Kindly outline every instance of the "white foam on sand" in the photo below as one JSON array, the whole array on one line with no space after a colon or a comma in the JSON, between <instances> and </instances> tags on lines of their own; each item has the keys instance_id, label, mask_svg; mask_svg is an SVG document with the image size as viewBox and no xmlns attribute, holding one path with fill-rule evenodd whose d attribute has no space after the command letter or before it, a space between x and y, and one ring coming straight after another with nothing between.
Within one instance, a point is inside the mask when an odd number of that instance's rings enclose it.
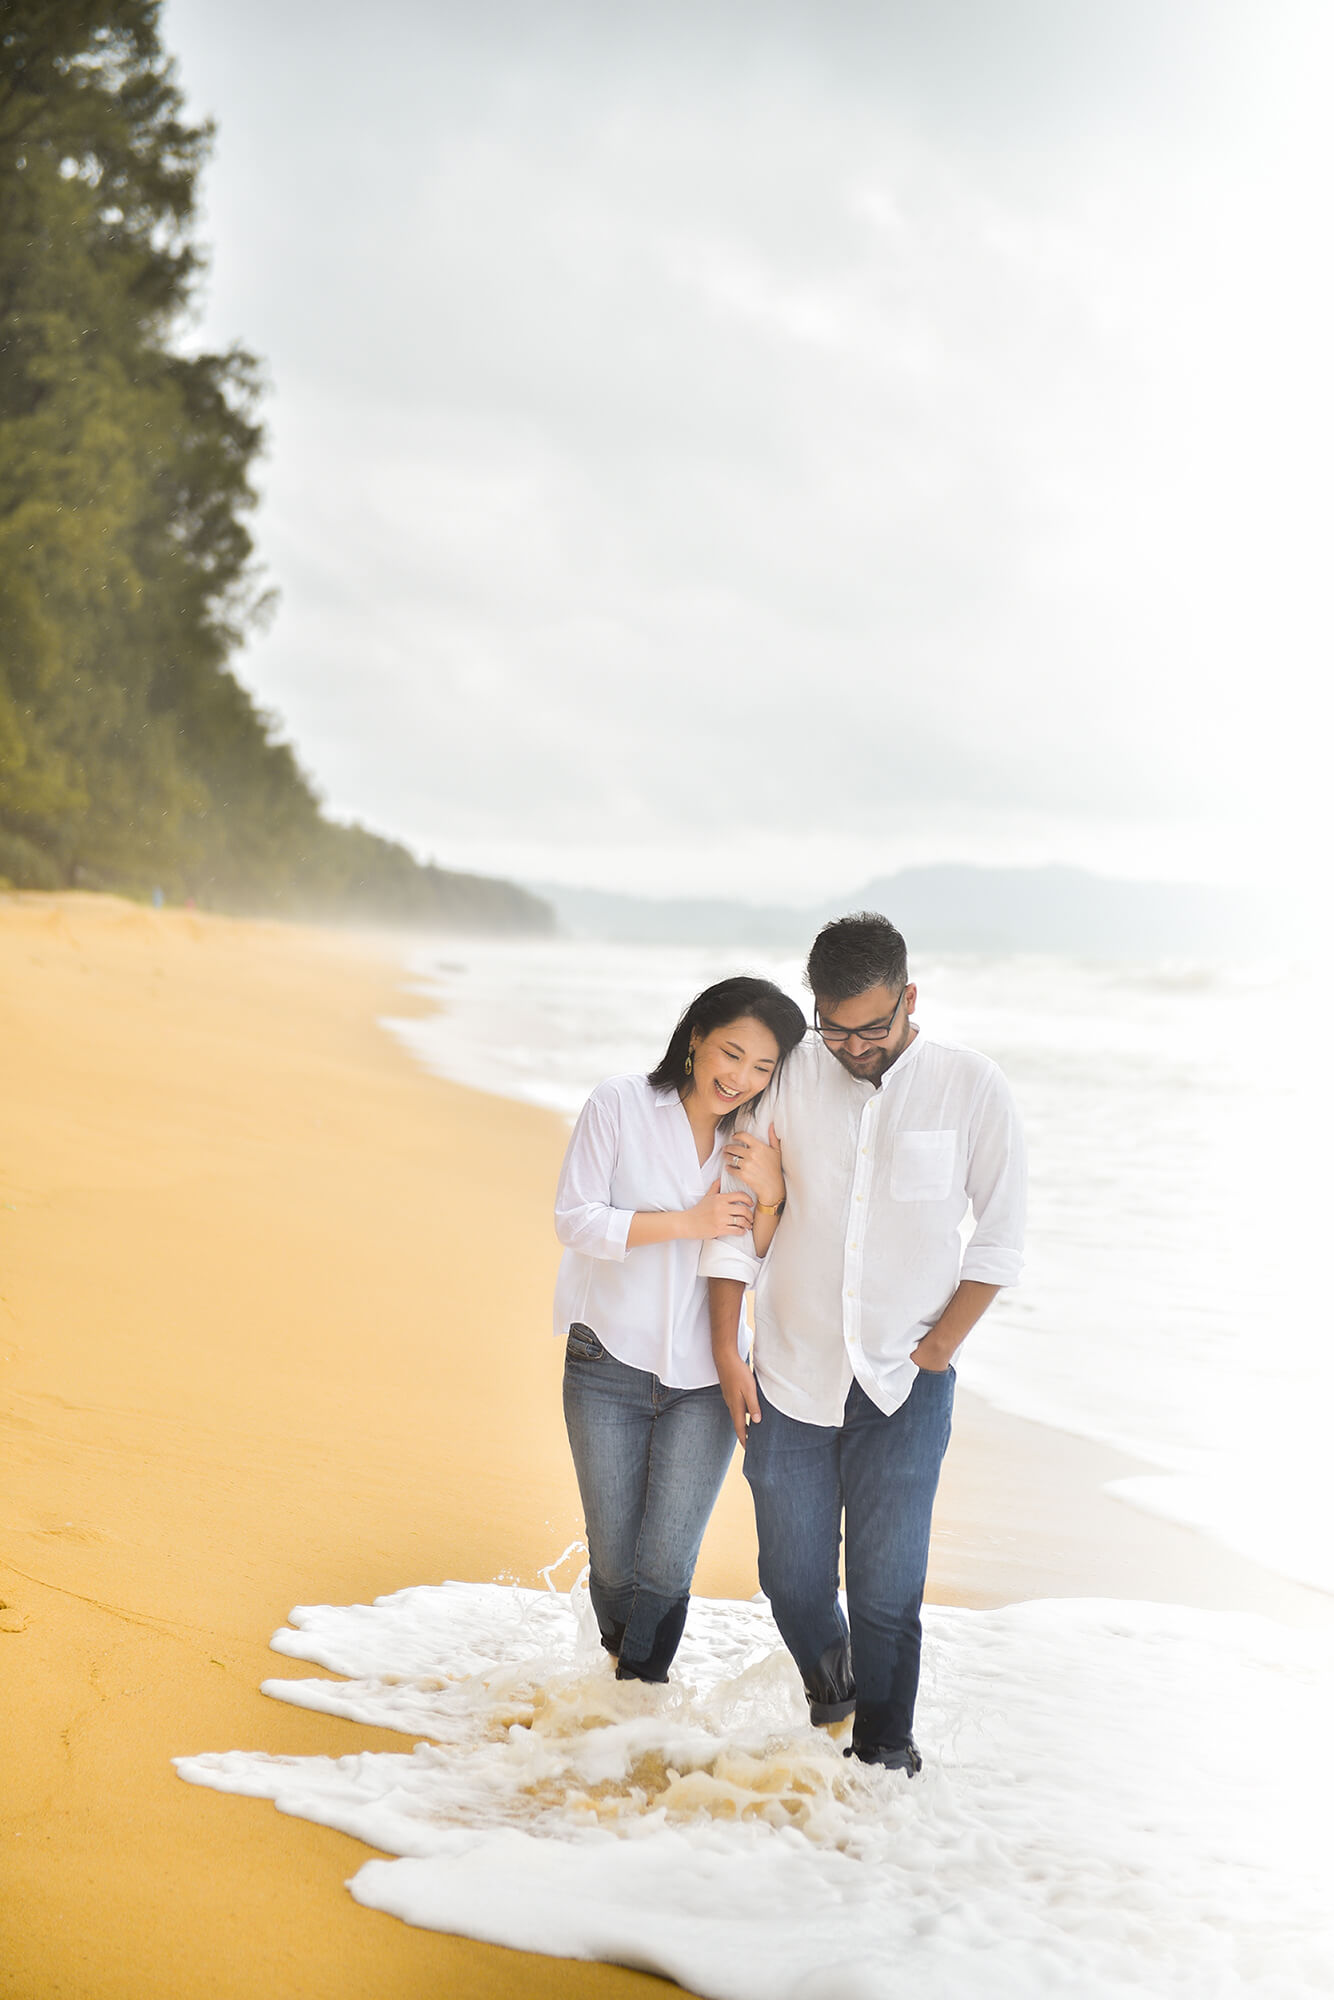
<instances>
[{"instance_id":1,"label":"white foam on sand","mask_svg":"<svg viewBox=\"0 0 1334 2000\"><path fill-rule=\"evenodd\" d=\"M1036 1601L986 1613L928 1606L918 1732L928 1763L917 1780L855 1764L806 1720L800 1685L764 1605L696 1600L669 1687L617 1684L599 1647L586 1596L447 1582L403 1591L368 1606L298 1608L273 1647L347 1678L266 1681L263 1691L288 1702L424 1739L406 1752L289 1758L239 1751L177 1759L182 1777L345 1831L397 1858L367 1862L348 1885L359 1901L417 1925L545 1954L613 1962L662 1975L711 2000L873 2000L921 1992L937 1999L1217 2000L1334 1994L1328 1819L1334 1788L1334 1651L1327 1640L1248 1616L1099 1600Z\"/></svg>"}]
</instances>

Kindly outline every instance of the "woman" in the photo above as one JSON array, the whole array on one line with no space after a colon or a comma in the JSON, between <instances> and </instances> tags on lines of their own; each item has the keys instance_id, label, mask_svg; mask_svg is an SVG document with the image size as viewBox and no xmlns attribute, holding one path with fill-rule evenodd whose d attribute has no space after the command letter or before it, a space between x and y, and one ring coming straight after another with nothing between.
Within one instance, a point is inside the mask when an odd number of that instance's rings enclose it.
<instances>
[{"instance_id":1,"label":"woman","mask_svg":"<svg viewBox=\"0 0 1334 2000\"><path fill-rule=\"evenodd\" d=\"M556 1229L565 1248L555 1296L556 1332L567 1337L563 1404L586 1519L591 1594L604 1646L616 1659L617 1678L664 1682L683 1630L695 1560L735 1442L711 1353L706 1282L697 1273L700 1241L749 1231L754 1209L774 1217L784 1195L777 1151L754 1142L735 1176L746 1180L748 1192L720 1190L723 1143L737 1116L770 1084L807 1029L800 1007L767 980L739 976L709 987L685 1011L653 1073L610 1078L593 1092L576 1123L557 1186Z\"/></svg>"}]
</instances>

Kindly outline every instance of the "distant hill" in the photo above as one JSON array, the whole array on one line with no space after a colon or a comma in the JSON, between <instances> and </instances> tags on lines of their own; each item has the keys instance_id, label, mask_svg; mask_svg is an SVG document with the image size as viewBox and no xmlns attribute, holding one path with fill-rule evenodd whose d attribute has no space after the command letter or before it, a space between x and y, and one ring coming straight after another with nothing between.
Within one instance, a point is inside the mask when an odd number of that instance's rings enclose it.
<instances>
[{"instance_id":1,"label":"distant hill","mask_svg":"<svg viewBox=\"0 0 1334 2000\"><path fill-rule=\"evenodd\" d=\"M1187 956L1246 956L1257 927L1265 929L1265 948L1271 947L1270 919L1253 896L1218 886L1141 882L1105 878L1074 868L993 869L957 866L940 866L909 870L869 883L853 906L884 910L918 949L1053 952L1096 958Z\"/></svg>"},{"instance_id":2,"label":"distant hill","mask_svg":"<svg viewBox=\"0 0 1334 2000\"><path fill-rule=\"evenodd\" d=\"M1214 886L1118 880L1063 866L1011 869L942 865L908 869L870 882L849 895L806 906L755 905L711 899L652 899L551 884L530 885L552 906L562 929L571 934L628 943L693 943L803 950L822 922L858 909L880 910L901 928L912 950L1057 953L1097 959L1160 958L1167 956L1243 958L1281 944L1278 919L1254 894Z\"/></svg>"},{"instance_id":3,"label":"distant hill","mask_svg":"<svg viewBox=\"0 0 1334 2000\"><path fill-rule=\"evenodd\" d=\"M300 869L291 871L285 900L272 896L269 906L277 912L325 922L356 922L476 934L552 934L558 921L548 902L510 881L446 870L430 862L418 862L406 848L356 825L336 825L323 820L314 831Z\"/></svg>"}]
</instances>

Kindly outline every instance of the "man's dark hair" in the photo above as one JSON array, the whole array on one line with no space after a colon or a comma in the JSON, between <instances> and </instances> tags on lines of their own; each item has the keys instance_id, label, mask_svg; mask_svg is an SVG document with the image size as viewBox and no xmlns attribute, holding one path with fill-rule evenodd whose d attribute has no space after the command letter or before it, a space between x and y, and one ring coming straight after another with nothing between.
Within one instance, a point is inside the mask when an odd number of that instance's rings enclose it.
<instances>
[{"instance_id":1,"label":"man's dark hair","mask_svg":"<svg viewBox=\"0 0 1334 2000\"><path fill-rule=\"evenodd\" d=\"M743 975L717 982L695 997L681 1016L660 1062L649 1074L649 1082L659 1087L685 1088L690 1077L686 1065L693 1033L704 1039L716 1029L747 1017L760 1021L773 1034L780 1053L769 1083L776 1082L786 1057L804 1038L808 1025L798 1004L769 980ZM718 1133L727 1136L741 1111L750 1109L758 1098L758 1094L719 1120Z\"/></svg>"},{"instance_id":2,"label":"man's dark hair","mask_svg":"<svg viewBox=\"0 0 1334 2000\"><path fill-rule=\"evenodd\" d=\"M907 947L901 934L884 916L873 912L858 912L830 922L822 928L811 947L806 968L806 982L815 996L835 1001L845 1001L877 985L899 987L907 982Z\"/></svg>"}]
</instances>

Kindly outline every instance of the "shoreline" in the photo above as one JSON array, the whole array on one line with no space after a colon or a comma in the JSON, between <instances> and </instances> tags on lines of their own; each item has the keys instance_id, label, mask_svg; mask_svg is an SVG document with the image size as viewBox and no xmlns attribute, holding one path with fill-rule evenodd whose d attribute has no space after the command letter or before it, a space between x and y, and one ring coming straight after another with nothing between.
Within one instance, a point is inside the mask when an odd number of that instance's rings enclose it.
<instances>
[{"instance_id":1,"label":"shoreline","mask_svg":"<svg viewBox=\"0 0 1334 2000\"><path fill-rule=\"evenodd\" d=\"M1082 1596L1135 1599L1268 1617L1298 1629L1334 1633L1334 1597L1249 1559L1202 1531L1135 1505L1106 1490L1112 1482L1159 1470L1152 1465L1085 1437L998 1410L962 1383L956 1393L953 1435L942 1472L933 1531L928 1600L985 1609L1035 1597Z\"/></svg>"},{"instance_id":2,"label":"shoreline","mask_svg":"<svg viewBox=\"0 0 1334 2000\"><path fill-rule=\"evenodd\" d=\"M395 1998L660 1994L661 1984L620 1968L525 1956L417 1930L358 1908L341 1885L372 1851L346 1836L180 1783L171 1756L243 1746L299 1756L404 1747L403 1737L305 1712L259 1695L276 1662L267 1641L295 1603L349 1604L443 1577L535 1583L581 1525L559 1410L560 1349L547 1330L556 1259L549 1200L567 1129L558 1115L439 1080L378 1023L412 1010L405 969L384 940L68 895L0 897L0 1088L8 1111L0 1151L0 1408L6 1463L0 1551L0 1677L12 1725L0 1993L25 2000L49 1991L88 2000L243 2000L270 1990L300 2000ZM1137 1595L1334 1624L1327 1600L1099 1490L1135 1463L961 1395L938 1511L930 1596L941 1603L986 1604L1039 1595ZM749 1501L734 1463L698 1568L700 1596L748 1597L756 1588Z\"/></svg>"},{"instance_id":3,"label":"shoreline","mask_svg":"<svg viewBox=\"0 0 1334 2000\"><path fill-rule=\"evenodd\" d=\"M1091 1405L1080 1413L1048 1414L1023 1372L1007 1376L1004 1395L995 1402L973 1385L972 1357L965 1350L956 1407L956 1431L984 1451L997 1436L1008 1440L990 1479L990 1498L1015 1485L1007 1467L1038 1453L1043 1463L1059 1461L1079 1484L1097 1487L1097 1523L1097 1545L1125 1546L1121 1562L1100 1560L1097 1573L1120 1582L1127 1575L1164 1572L1175 1577L1174 1600L1220 1609L1239 1601L1254 1604L1296 1624L1334 1629L1334 1591L1305 1573L1301 1563L1275 1563L1249 1537L1240 1543L1209 1519L1171 1506L1178 1477L1149 1441L1108 1434ZM451 980L470 960L469 941L416 940L389 945L404 966L416 1008L382 1024L428 1074L560 1118L567 1131L593 1075L585 1071L581 1088L562 1105L544 1101L549 1077L526 1060L518 1064L476 1037L481 996L504 1000L488 962L493 947L475 945L480 972L455 991ZM1013 1551L1003 1553L986 1508L975 1509L965 1540L992 1553L1018 1586L1060 1588L1060 1567L1022 1549L1022 1523L1042 1517L1040 1479L1024 1502L1016 1490L1011 1504L1019 1506L1020 1524ZM521 967L508 975L528 985L552 940L510 941L500 949L506 963L518 951ZM995 1603L993 1576L971 1572L963 1583L953 1582L960 1602ZM527 1059L537 1044L539 1010L531 1006L504 1024L519 1035ZM958 1446L946 1461L942 1497L946 1506L961 1505L961 1483L950 1468L963 1454ZM555 1059L566 1092L573 1080L568 1046L557 1038ZM1148 1517L1171 1532L1161 1537L1121 1518L1121 1513ZM1108 1491L1113 1485L1133 1482L1163 1496ZM951 1574L937 1556L937 1573L948 1586ZM562 967L555 983L563 993L570 969ZM985 1348L989 1329L984 1321L976 1342ZM988 1416L969 1411L969 1402L984 1404ZM598 942L590 950L617 949Z\"/></svg>"}]
</instances>

